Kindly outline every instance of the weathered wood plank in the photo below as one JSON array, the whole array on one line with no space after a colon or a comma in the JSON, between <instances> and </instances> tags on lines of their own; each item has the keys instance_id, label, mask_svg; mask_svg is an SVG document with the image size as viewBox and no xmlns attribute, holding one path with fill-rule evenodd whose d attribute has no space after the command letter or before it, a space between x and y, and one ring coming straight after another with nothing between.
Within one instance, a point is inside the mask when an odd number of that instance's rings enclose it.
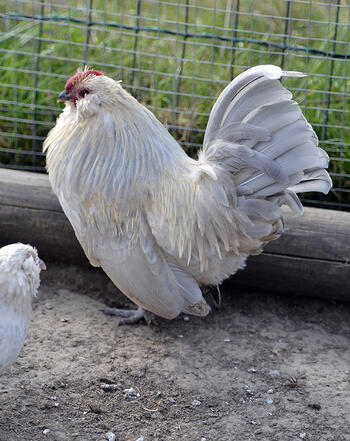
<instances>
[{"instance_id":1,"label":"weathered wood plank","mask_svg":"<svg viewBox=\"0 0 350 441\"><path fill-rule=\"evenodd\" d=\"M40 257L46 262L59 262L71 264L86 265L90 265L80 245L68 220L62 211L52 211L45 209L30 208L13 205L0 205L0 247L11 243L18 242L27 243L35 246L38 250Z\"/></svg>"},{"instance_id":2,"label":"weathered wood plank","mask_svg":"<svg viewBox=\"0 0 350 441\"><path fill-rule=\"evenodd\" d=\"M304 216L300 217L294 215L288 210L284 210L285 232L281 238L269 244L262 255L249 258L246 270L241 271L228 282L230 286L242 285L248 288L291 294L297 294L338 298L350 300L350 213L306 207ZM51 189L47 175L0 169L0 246L19 241L36 245L41 256L49 262L52 261L88 265L88 262L77 240L71 227Z\"/></svg>"},{"instance_id":3,"label":"weathered wood plank","mask_svg":"<svg viewBox=\"0 0 350 441\"><path fill-rule=\"evenodd\" d=\"M10 205L19 206L30 208L36 208L44 210L63 212L56 197L53 193L47 175L43 174L29 172L4 169L0 169L0 205Z\"/></svg>"},{"instance_id":4,"label":"weathered wood plank","mask_svg":"<svg viewBox=\"0 0 350 441\"><path fill-rule=\"evenodd\" d=\"M350 213L316 208L305 207L305 212L303 216L296 216L288 210L284 210L285 228L284 234L276 241L270 242L265 249L267 252L297 256L307 257L315 259L324 259L345 262L350 260Z\"/></svg>"},{"instance_id":5,"label":"weathered wood plank","mask_svg":"<svg viewBox=\"0 0 350 441\"><path fill-rule=\"evenodd\" d=\"M262 254L248 258L247 267L225 282L225 286L234 291L234 287L240 286L249 289L258 290L264 292L271 292L290 295L301 295L319 297L340 299L350 301L350 263L345 263L328 260L313 259L301 257L294 257L282 254L272 254L265 252Z\"/></svg>"}]
</instances>

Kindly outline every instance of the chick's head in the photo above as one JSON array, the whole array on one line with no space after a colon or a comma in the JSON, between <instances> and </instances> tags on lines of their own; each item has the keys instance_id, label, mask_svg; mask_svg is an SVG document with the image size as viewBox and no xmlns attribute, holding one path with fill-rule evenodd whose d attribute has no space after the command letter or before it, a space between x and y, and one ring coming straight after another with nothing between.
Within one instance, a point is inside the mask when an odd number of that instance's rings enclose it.
<instances>
[{"instance_id":1,"label":"chick's head","mask_svg":"<svg viewBox=\"0 0 350 441\"><path fill-rule=\"evenodd\" d=\"M16 243L5 246L0 249L0 283L5 284L10 288L8 292L21 293L25 296L30 295L36 295L40 282L40 271L46 269L46 265L39 257L37 251L34 247L20 243Z\"/></svg>"}]
</instances>

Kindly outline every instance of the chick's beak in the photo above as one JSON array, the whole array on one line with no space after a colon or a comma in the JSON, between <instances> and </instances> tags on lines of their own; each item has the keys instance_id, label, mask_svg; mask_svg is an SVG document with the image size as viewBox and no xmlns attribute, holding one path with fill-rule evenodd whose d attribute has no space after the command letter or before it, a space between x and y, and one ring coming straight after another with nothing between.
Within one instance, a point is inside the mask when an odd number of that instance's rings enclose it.
<instances>
[{"instance_id":1,"label":"chick's beak","mask_svg":"<svg viewBox=\"0 0 350 441\"><path fill-rule=\"evenodd\" d=\"M38 259L39 267L41 270L46 270L47 268L45 262L40 259Z\"/></svg>"},{"instance_id":2,"label":"chick's beak","mask_svg":"<svg viewBox=\"0 0 350 441\"><path fill-rule=\"evenodd\" d=\"M67 101L72 100L72 96L69 94L71 93L69 93L64 90L65 91L63 91L59 94L58 99L59 102L63 102Z\"/></svg>"}]
</instances>

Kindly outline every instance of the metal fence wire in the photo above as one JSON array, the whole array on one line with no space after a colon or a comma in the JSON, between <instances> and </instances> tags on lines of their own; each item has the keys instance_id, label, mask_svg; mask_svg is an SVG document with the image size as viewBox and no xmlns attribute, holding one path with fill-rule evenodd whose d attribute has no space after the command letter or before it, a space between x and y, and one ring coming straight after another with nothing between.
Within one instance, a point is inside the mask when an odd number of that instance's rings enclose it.
<instances>
[{"instance_id":1,"label":"metal fence wire","mask_svg":"<svg viewBox=\"0 0 350 441\"><path fill-rule=\"evenodd\" d=\"M190 154L194 154L201 145L209 111L216 97L232 78L251 65L272 63L289 70L297 70L309 74L306 78L290 78L287 84L319 136L320 144L331 157L330 170L335 186L327 197L316 194L306 194L303 202L307 204L350 210L350 93L349 43L350 7L347 0L134 0L3 0L0 4L0 108L0 167L39 171L45 171L45 159L41 151L42 142L61 109L56 100L66 81L78 68L87 65L123 81L123 86L151 109Z\"/></svg>"}]
</instances>

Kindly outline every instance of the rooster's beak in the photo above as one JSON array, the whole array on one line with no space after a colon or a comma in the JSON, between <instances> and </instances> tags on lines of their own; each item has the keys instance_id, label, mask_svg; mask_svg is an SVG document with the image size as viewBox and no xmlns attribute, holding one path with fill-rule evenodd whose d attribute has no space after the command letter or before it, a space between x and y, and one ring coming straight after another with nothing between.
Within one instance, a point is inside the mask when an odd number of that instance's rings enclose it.
<instances>
[{"instance_id":1,"label":"rooster's beak","mask_svg":"<svg viewBox=\"0 0 350 441\"><path fill-rule=\"evenodd\" d=\"M64 91L61 92L58 97L58 101L62 102L72 100L72 96L64 90Z\"/></svg>"},{"instance_id":2,"label":"rooster's beak","mask_svg":"<svg viewBox=\"0 0 350 441\"><path fill-rule=\"evenodd\" d=\"M39 268L42 270L46 270L47 268L45 263L40 259L38 259L39 264Z\"/></svg>"}]
</instances>

